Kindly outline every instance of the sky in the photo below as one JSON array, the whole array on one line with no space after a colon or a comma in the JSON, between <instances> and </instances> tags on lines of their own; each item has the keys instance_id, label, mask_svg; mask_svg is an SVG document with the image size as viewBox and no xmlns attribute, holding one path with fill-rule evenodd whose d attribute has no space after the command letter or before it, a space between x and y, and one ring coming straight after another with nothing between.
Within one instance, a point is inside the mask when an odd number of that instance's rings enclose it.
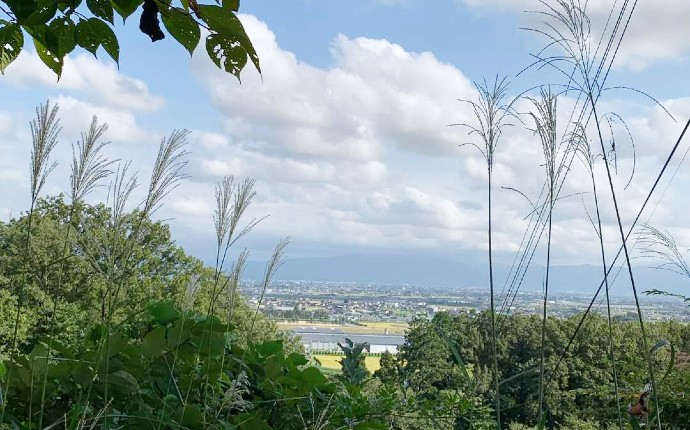
<instances>
[{"instance_id":1,"label":"sky","mask_svg":"<svg viewBox=\"0 0 690 430\"><path fill-rule=\"evenodd\" d=\"M43 194L66 192L73 144L95 116L109 124L107 154L114 159L130 159L143 178L148 177L160 139L179 127L190 130L188 177L168 198L156 217L169 221L176 243L208 262L216 252L213 228L214 185L226 175L256 179L256 196L247 218L268 216L238 245L250 248L253 258L264 259L282 236L292 237L287 257L301 258L364 254L403 254L408 258L451 254L471 263L485 264L487 246L486 165L479 152L461 144L478 140L466 128L448 125L477 122L465 100L476 100L475 83L505 75L510 82L508 97L535 95L534 85L564 84L565 77L550 67L528 67L548 41L532 29L545 29L537 0L244 0L241 5L241 19L261 59L262 76L248 65L239 81L215 67L200 48L191 56L170 37L155 43L138 31L136 16L117 28L122 48L119 69L102 51L97 59L85 52L70 54L59 82L28 47L0 79L0 181L0 216L4 221L29 207L30 120L37 105L48 100L59 103L63 132L52 158L59 162ZM602 112L616 111L634 138L635 158L625 128L615 125L618 149L615 182L623 224L627 230L690 113L690 28L686 24L690 3L684 0L639 1L606 83L611 87L632 87L657 99L663 108L636 90L611 89L600 99ZM529 101L523 98L514 104L525 124L507 128L495 153L493 225L497 260L510 264L517 252L546 177L541 144L529 127ZM598 238L589 217L594 209L587 170L575 161L553 213L552 260L562 266L598 263ZM673 161L671 170L679 169L671 183L665 178L642 220L672 233L680 245L690 244L685 193L689 169ZM614 252L621 243L602 162L595 169L600 188L606 247ZM593 44L604 28L613 0L589 0ZM569 92L559 98L559 129L565 133L577 96ZM102 189L92 200L104 197Z\"/></svg>"}]
</instances>

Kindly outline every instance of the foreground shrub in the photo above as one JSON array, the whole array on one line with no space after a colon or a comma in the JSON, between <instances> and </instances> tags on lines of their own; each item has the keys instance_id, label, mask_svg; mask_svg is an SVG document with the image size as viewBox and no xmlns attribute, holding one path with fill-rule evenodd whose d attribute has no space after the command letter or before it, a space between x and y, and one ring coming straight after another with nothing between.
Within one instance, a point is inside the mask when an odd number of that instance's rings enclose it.
<instances>
[{"instance_id":1,"label":"foreground shrub","mask_svg":"<svg viewBox=\"0 0 690 430\"><path fill-rule=\"evenodd\" d=\"M12 378L5 400L4 422L16 428L34 428L37 422L68 428L90 427L100 425L106 428L144 428L303 429L318 424L320 428L385 428L386 411L393 407L379 395L370 402L362 393L363 381L329 380L317 367L307 366L308 360L300 353L286 353L280 340L240 346L235 328L217 318L188 311L182 313L167 301L148 304L146 315L127 328L96 326L87 337L80 352L62 348L54 341L52 357L47 361L47 344L39 341L29 354L17 356L7 363L3 379Z\"/></svg>"}]
</instances>

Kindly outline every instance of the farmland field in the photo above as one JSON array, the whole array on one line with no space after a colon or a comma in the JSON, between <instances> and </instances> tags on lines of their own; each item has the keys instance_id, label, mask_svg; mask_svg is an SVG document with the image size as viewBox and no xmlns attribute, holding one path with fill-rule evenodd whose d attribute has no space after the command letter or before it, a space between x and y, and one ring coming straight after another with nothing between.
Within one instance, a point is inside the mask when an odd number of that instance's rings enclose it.
<instances>
[{"instance_id":1,"label":"farmland field","mask_svg":"<svg viewBox=\"0 0 690 430\"><path fill-rule=\"evenodd\" d=\"M311 327L333 329L338 329L347 334L381 334L402 335L409 327L407 323L389 322L368 322L361 325L349 324L336 324L320 322L298 321L282 322L278 321L277 325L279 329L286 331Z\"/></svg>"},{"instance_id":2,"label":"farmland field","mask_svg":"<svg viewBox=\"0 0 690 430\"><path fill-rule=\"evenodd\" d=\"M333 369L340 369L341 367L340 360L344 357L341 355L333 355L319 354L315 354L311 357L318 359L321 364L324 368ZM380 368L380 357L376 356L365 356L365 365L367 369L372 373Z\"/></svg>"},{"instance_id":3,"label":"farmland field","mask_svg":"<svg viewBox=\"0 0 690 430\"><path fill-rule=\"evenodd\" d=\"M383 332L387 330L387 334L404 334L409 327L408 323L388 322L370 322L364 323L366 327L376 332Z\"/></svg>"}]
</instances>

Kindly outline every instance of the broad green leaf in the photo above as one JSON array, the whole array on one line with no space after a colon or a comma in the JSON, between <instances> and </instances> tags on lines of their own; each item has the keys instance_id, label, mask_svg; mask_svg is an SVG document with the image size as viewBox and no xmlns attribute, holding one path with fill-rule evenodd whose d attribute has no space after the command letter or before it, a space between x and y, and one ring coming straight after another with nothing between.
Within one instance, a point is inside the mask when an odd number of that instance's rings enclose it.
<instances>
[{"instance_id":1,"label":"broad green leaf","mask_svg":"<svg viewBox=\"0 0 690 430\"><path fill-rule=\"evenodd\" d=\"M84 0L59 0L57 3L57 7L59 11L65 12L69 14L73 13L76 9L76 8L80 6L83 1Z\"/></svg>"},{"instance_id":2,"label":"broad green leaf","mask_svg":"<svg viewBox=\"0 0 690 430\"><path fill-rule=\"evenodd\" d=\"M194 324L193 329L193 333L198 334L198 333L209 332L225 333L228 329L228 325L226 323L222 323L219 319L214 316L205 317Z\"/></svg>"},{"instance_id":3,"label":"broad green leaf","mask_svg":"<svg viewBox=\"0 0 690 430\"><path fill-rule=\"evenodd\" d=\"M210 34L206 40L206 48L209 56L216 66L236 76L239 80L241 71L247 63L247 56L246 51L242 48L237 40L226 37L219 34Z\"/></svg>"},{"instance_id":4,"label":"broad green leaf","mask_svg":"<svg viewBox=\"0 0 690 430\"><path fill-rule=\"evenodd\" d=\"M283 344L281 339L276 341L270 341L264 342L255 346L255 350L261 355L265 357L271 356L277 354L283 350Z\"/></svg>"},{"instance_id":5,"label":"broad green leaf","mask_svg":"<svg viewBox=\"0 0 690 430\"><path fill-rule=\"evenodd\" d=\"M58 81L61 76L64 63L63 58L59 57L52 53L38 41L39 40L34 39L34 45L37 53L42 62L47 66L58 76Z\"/></svg>"},{"instance_id":6,"label":"broad green leaf","mask_svg":"<svg viewBox=\"0 0 690 430\"><path fill-rule=\"evenodd\" d=\"M29 355L30 365L32 369L32 373L35 375L41 375L44 373L48 359L48 350L46 346L42 344L36 344Z\"/></svg>"},{"instance_id":7,"label":"broad green leaf","mask_svg":"<svg viewBox=\"0 0 690 430\"><path fill-rule=\"evenodd\" d=\"M71 373L72 377L76 383L82 386L86 386L92 382L94 377L94 372L91 366L85 363L77 363Z\"/></svg>"},{"instance_id":8,"label":"broad green leaf","mask_svg":"<svg viewBox=\"0 0 690 430\"><path fill-rule=\"evenodd\" d=\"M143 3L143 0L110 0L114 10L123 18L123 22L136 11L139 6Z\"/></svg>"},{"instance_id":9,"label":"broad green leaf","mask_svg":"<svg viewBox=\"0 0 690 430\"><path fill-rule=\"evenodd\" d=\"M186 12L180 8L172 8L161 14L163 23L168 31L191 55L198 44L200 39L200 28L196 21Z\"/></svg>"},{"instance_id":10,"label":"broad green leaf","mask_svg":"<svg viewBox=\"0 0 690 430\"><path fill-rule=\"evenodd\" d=\"M225 40L229 40L238 43L250 58L259 73L261 73L260 65L258 56L241 22L233 12L220 6L210 5L199 5L201 17L208 25L212 31L222 36ZM227 72L229 69L224 68Z\"/></svg>"},{"instance_id":11,"label":"broad green leaf","mask_svg":"<svg viewBox=\"0 0 690 430\"><path fill-rule=\"evenodd\" d=\"M57 11L57 2L54 0L38 0L36 3L36 7L33 13L32 13L21 21L20 22L25 25L36 25L45 24L49 21L56 15Z\"/></svg>"},{"instance_id":12,"label":"broad green leaf","mask_svg":"<svg viewBox=\"0 0 690 430\"><path fill-rule=\"evenodd\" d=\"M52 379L61 379L65 378L73 371L74 363L69 361L59 361L55 364L51 364L48 369L48 377Z\"/></svg>"},{"instance_id":13,"label":"broad green leaf","mask_svg":"<svg viewBox=\"0 0 690 430\"><path fill-rule=\"evenodd\" d=\"M320 372L318 368L314 367L307 367L302 373L302 379L311 385L317 387L327 383L328 381L326 377Z\"/></svg>"},{"instance_id":14,"label":"broad green leaf","mask_svg":"<svg viewBox=\"0 0 690 430\"><path fill-rule=\"evenodd\" d=\"M167 344L170 349L177 348L181 344L185 343L189 339L191 331L191 327L192 323L188 320L182 319L176 322L168 331Z\"/></svg>"},{"instance_id":15,"label":"broad green leaf","mask_svg":"<svg viewBox=\"0 0 690 430\"><path fill-rule=\"evenodd\" d=\"M307 358L303 355L299 353L293 352L288 357L291 362L295 365L298 366L307 364L308 362Z\"/></svg>"},{"instance_id":16,"label":"broad green leaf","mask_svg":"<svg viewBox=\"0 0 690 430\"><path fill-rule=\"evenodd\" d=\"M113 23L113 17L114 13L112 4L111 4L110 0L86 0L87 8L92 12L94 16L98 17L111 23Z\"/></svg>"},{"instance_id":17,"label":"broad green leaf","mask_svg":"<svg viewBox=\"0 0 690 430\"><path fill-rule=\"evenodd\" d=\"M95 56L99 46L102 46L115 62L119 62L119 43L112 29L107 23L96 18L88 18L90 19L80 21L76 27L76 38L78 45L90 52Z\"/></svg>"},{"instance_id":18,"label":"broad green leaf","mask_svg":"<svg viewBox=\"0 0 690 430\"><path fill-rule=\"evenodd\" d=\"M175 308L172 303L163 301L159 301L149 304L147 308L149 312L159 324L167 324L175 321L180 317L180 313Z\"/></svg>"},{"instance_id":19,"label":"broad green leaf","mask_svg":"<svg viewBox=\"0 0 690 430\"><path fill-rule=\"evenodd\" d=\"M136 393L139 389L138 383L135 377L130 373L124 370L119 370L108 375L108 385L114 388L121 393L126 395L130 395Z\"/></svg>"},{"instance_id":20,"label":"broad green leaf","mask_svg":"<svg viewBox=\"0 0 690 430\"><path fill-rule=\"evenodd\" d=\"M116 332L112 334L106 343L108 350L107 356L102 359L103 361L108 360L112 360L112 358L119 354L125 353L129 345L128 340L123 334Z\"/></svg>"},{"instance_id":21,"label":"broad green leaf","mask_svg":"<svg viewBox=\"0 0 690 430\"><path fill-rule=\"evenodd\" d=\"M144 338L142 344L142 351L144 356L151 357L159 356L163 352L166 350L166 331L164 327L157 327L152 331L147 334Z\"/></svg>"},{"instance_id":22,"label":"broad green leaf","mask_svg":"<svg viewBox=\"0 0 690 430\"><path fill-rule=\"evenodd\" d=\"M225 336L221 333L215 332L205 332L200 334L199 334L195 340L199 347L199 353L204 356L208 355L213 356L223 354L226 346Z\"/></svg>"},{"instance_id":23,"label":"broad green leaf","mask_svg":"<svg viewBox=\"0 0 690 430\"><path fill-rule=\"evenodd\" d=\"M23 30L27 32L34 40L38 42L45 47L47 46L46 39L47 25L37 25L33 26L22 26Z\"/></svg>"},{"instance_id":24,"label":"broad green leaf","mask_svg":"<svg viewBox=\"0 0 690 430\"><path fill-rule=\"evenodd\" d=\"M6 373L6 367L4 363L0 362L0 379L4 378L4 377Z\"/></svg>"},{"instance_id":25,"label":"broad green leaf","mask_svg":"<svg viewBox=\"0 0 690 430\"><path fill-rule=\"evenodd\" d=\"M268 359L264 365L266 376L271 379L274 379L279 376L283 373L283 366L281 360L277 357L273 356Z\"/></svg>"},{"instance_id":26,"label":"broad green leaf","mask_svg":"<svg viewBox=\"0 0 690 430\"><path fill-rule=\"evenodd\" d=\"M68 18L59 18L52 21L46 29L45 38L45 43L47 48L61 58L70 53L76 46L76 36L75 25Z\"/></svg>"},{"instance_id":27,"label":"broad green leaf","mask_svg":"<svg viewBox=\"0 0 690 430\"><path fill-rule=\"evenodd\" d=\"M4 3L6 3L20 24L24 24L24 22L27 18L38 10L39 6L37 0L5 0Z\"/></svg>"},{"instance_id":28,"label":"broad green leaf","mask_svg":"<svg viewBox=\"0 0 690 430\"><path fill-rule=\"evenodd\" d=\"M4 73L8 65L14 61L20 53L24 43L23 33L19 25L2 21L0 24L0 73Z\"/></svg>"},{"instance_id":29,"label":"broad green leaf","mask_svg":"<svg viewBox=\"0 0 690 430\"><path fill-rule=\"evenodd\" d=\"M225 8L229 9L234 12L238 12L240 5L240 0L223 0L222 6Z\"/></svg>"}]
</instances>

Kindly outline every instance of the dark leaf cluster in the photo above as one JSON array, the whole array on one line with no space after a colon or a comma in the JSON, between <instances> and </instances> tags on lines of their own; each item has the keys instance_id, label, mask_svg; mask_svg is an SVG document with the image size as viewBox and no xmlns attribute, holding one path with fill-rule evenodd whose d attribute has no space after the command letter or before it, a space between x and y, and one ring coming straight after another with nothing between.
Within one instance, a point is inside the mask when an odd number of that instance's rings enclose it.
<instances>
[{"instance_id":1,"label":"dark leaf cluster","mask_svg":"<svg viewBox=\"0 0 690 430\"><path fill-rule=\"evenodd\" d=\"M65 57L79 47L96 56L100 47L118 64L120 59L120 44L114 29L115 16L121 17L124 22L141 8L139 27L153 42L164 39L166 34L161 26L161 21L167 33L192 55L199 44L203 28L207 34L205 44L207 55L219 68L238 77L249 59L257 70L261 72L258 56L242 24L236 14L239 7L239 0L215 0L210 4L199 3L194 0L3 0L0 3L0 72L4 72L23 50L26 34L32 40L36 51L41 60L60 78L63 70Z\"/></svg>"}]
</instances>

